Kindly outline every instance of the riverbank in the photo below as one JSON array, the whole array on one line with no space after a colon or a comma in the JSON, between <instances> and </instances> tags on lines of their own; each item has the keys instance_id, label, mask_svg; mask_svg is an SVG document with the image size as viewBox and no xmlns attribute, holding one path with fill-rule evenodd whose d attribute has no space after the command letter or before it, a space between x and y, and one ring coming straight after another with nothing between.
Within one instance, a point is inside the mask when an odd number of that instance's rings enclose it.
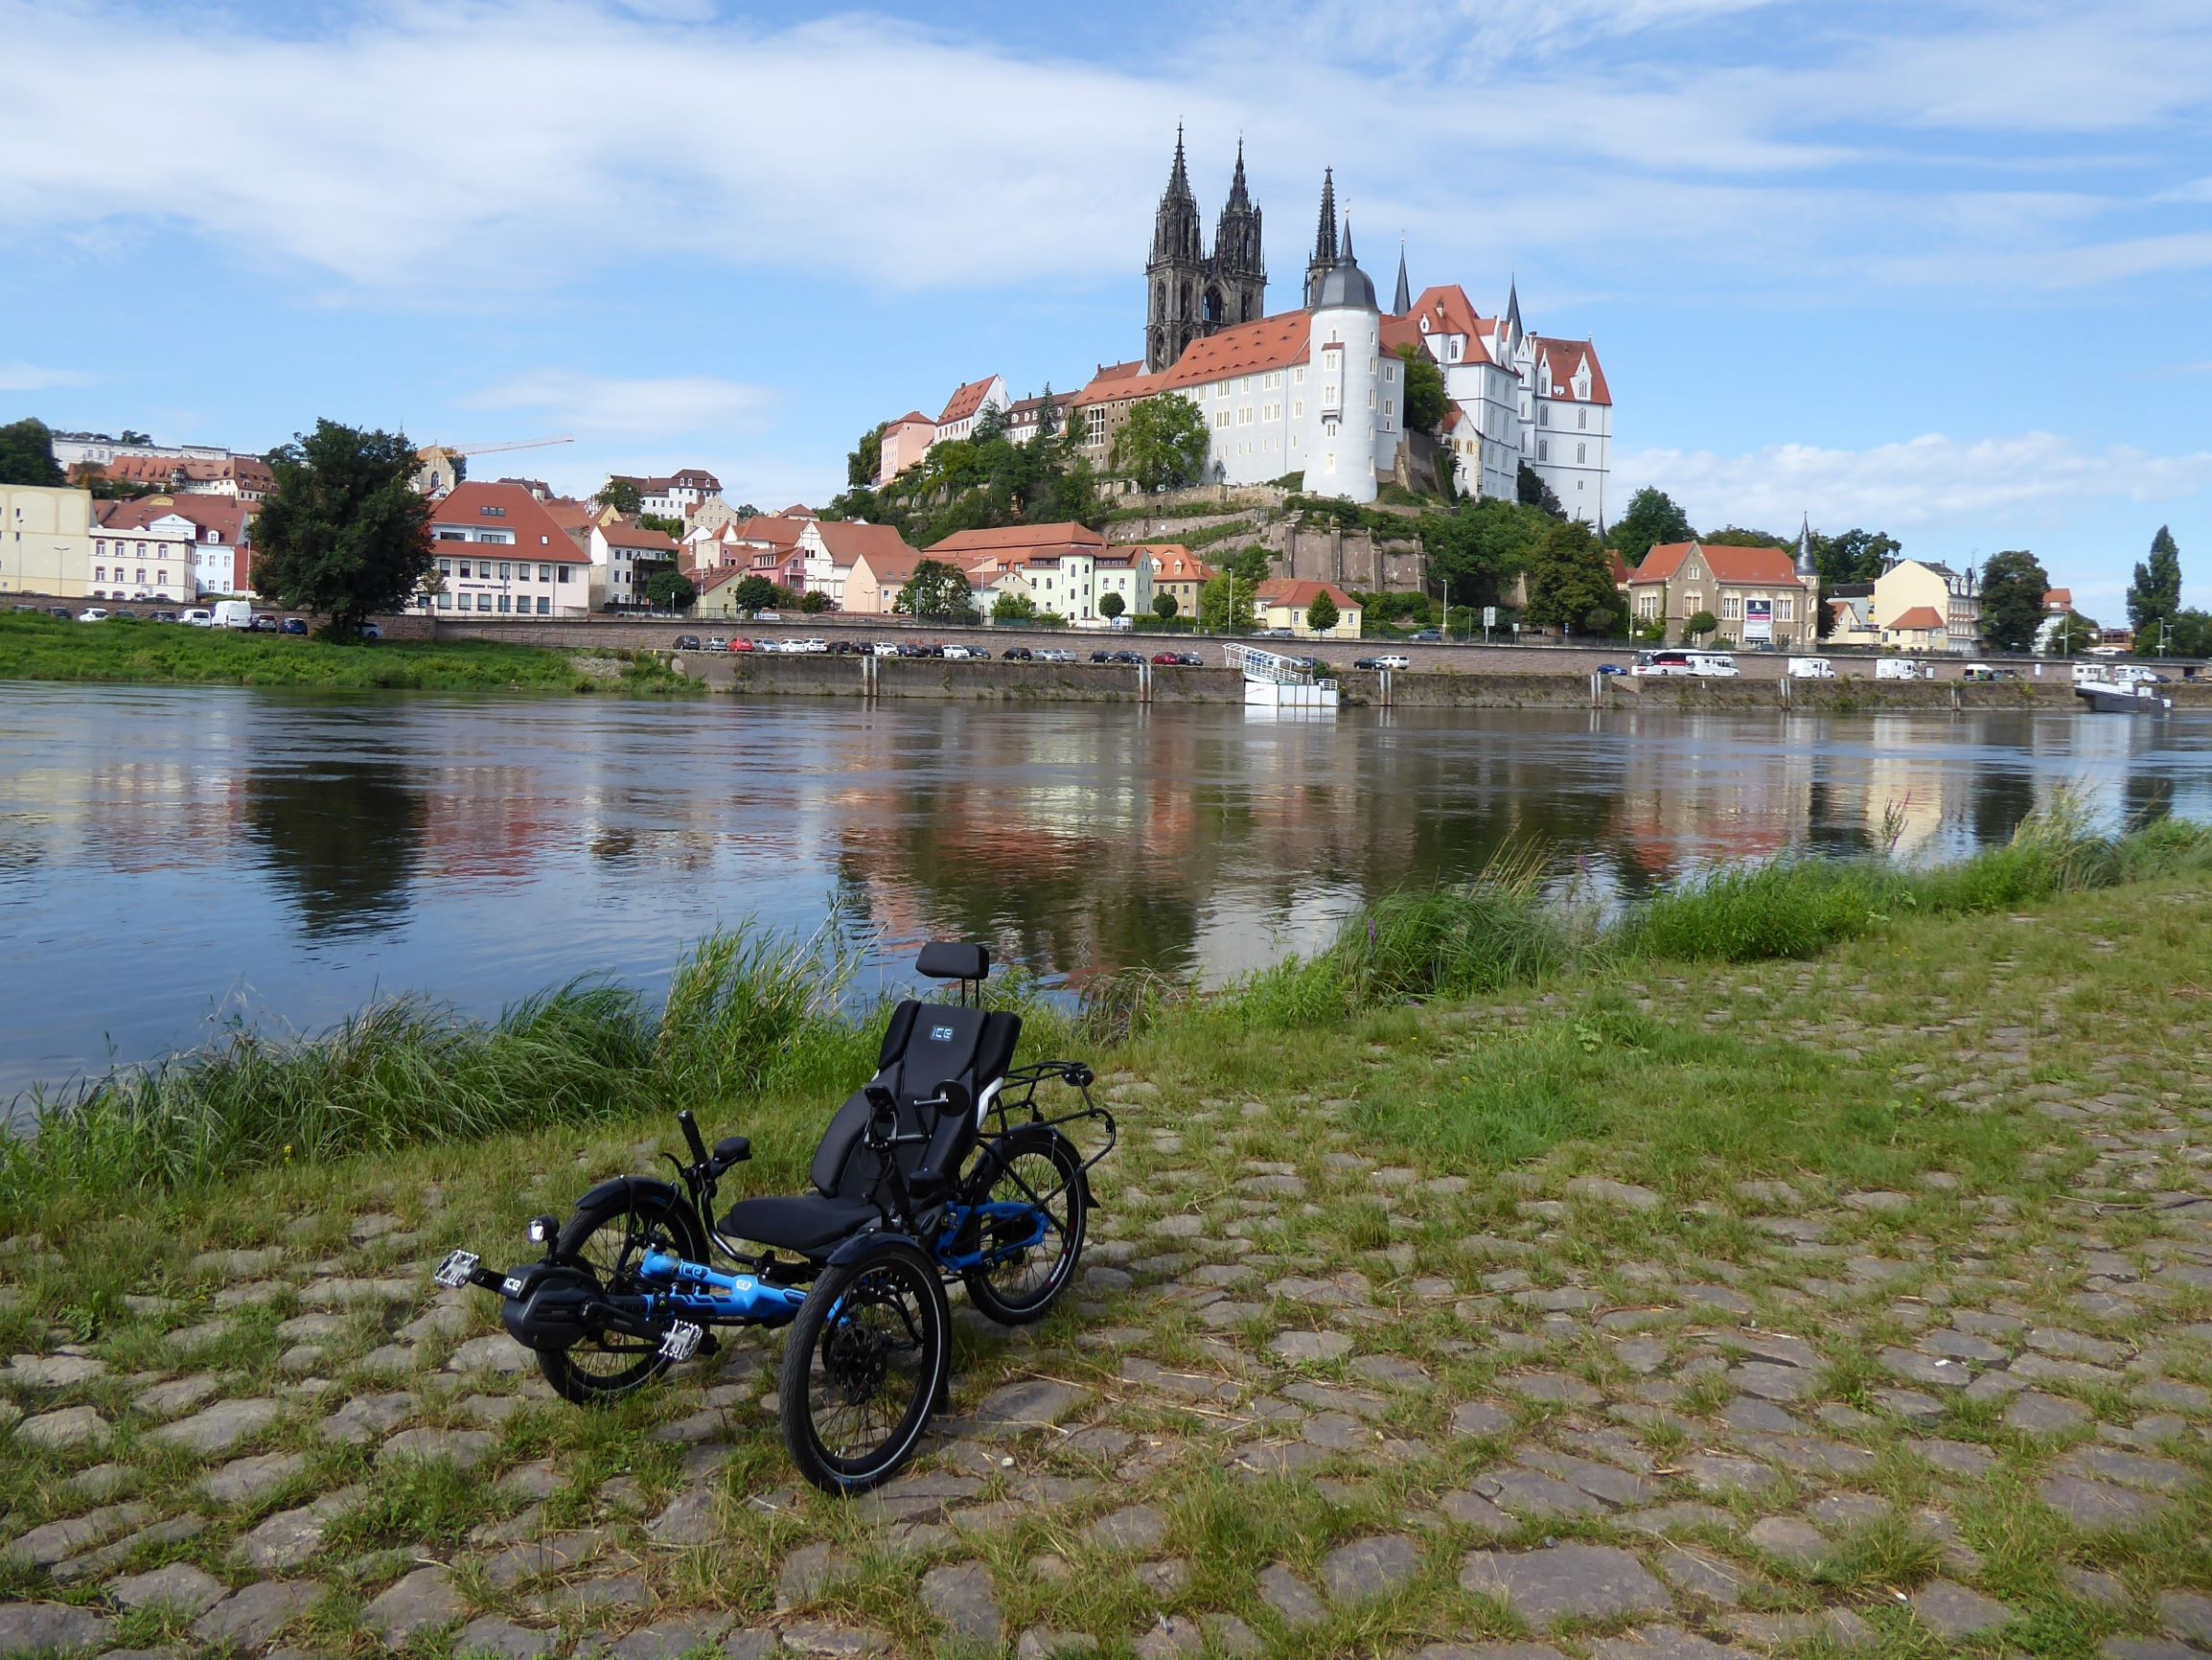
<instances>
[{"instance_id":1,"label":"riverbank","mask_svg":"<svg viewBox=\"0 0 2212 1660\"><path fill-rule=\"evenodd\" d=\"M477 1296L436 1293L426 1271L451 1246L518 1253L522 1219L675 1142L670 1112L697 1099L708 1133L750 1132L747 1192L794 1183L831 1103L815 1086L866 1066L865 1053L805 1038L788 1073L764 1037L820 1031L787 997L765 1026L737 990L788 957L703 962L653 1094L597 1108L573 1058L529 1130L319 1160L305 1143L230 1180L121 1194L129 1174L9 1205L0 1303L12 1456L1 1461L0 1636L49 1648L269 1641L365 1653L363 1637L516 1652L672 1654L726 1641L731 1653L1003 1653L1021 1632L1089 1635L1101 1654L1245 1651L1445 1659L1454 1644L1545 1638L1564 1652L1683 1651L2086 1656L2181 1652L2212 1565L2212 1244L2200 1058L2212 1046L2201 950L2212 917L2202 836L2172 826L2117 845L2044 827L1992 860L1923 881L1869 869L1745 874L1612 936L1542 923L1511 870L1454 905L1404 900L1332 953L1202 1004L1132 995L1094 1010L1092 1031L1031 1026L1024 1056L1079 1044L1122 1121L1079 1292L1047 1326L1013 1336L964 1320L949 1417L913 1476L864 1504L796 1489L769 1423L775 1343L745 1338L615 1414L587 1416L549 1398ZM522 1014L453 1059L525 1072L621 1013ZM364 1032L324 1079L403 1099L428 1083Z\"/></svg>"},{"instance_id":2,"label":"riverbank","mask_svg":"<svg viewBox=\"0 0 2212 1660\"><path fill-rule=\"evenodd\" d=\"M674 696L695 695L696 684L673 673L657 655L611 648L586 651L491 641L425 642L395 640L347 646L315 638L152 623L117 617L95 625L28 614L0 614L0 680L131 684L221 684L306 690L522 691Z\"/></svg>"}]
</instances>

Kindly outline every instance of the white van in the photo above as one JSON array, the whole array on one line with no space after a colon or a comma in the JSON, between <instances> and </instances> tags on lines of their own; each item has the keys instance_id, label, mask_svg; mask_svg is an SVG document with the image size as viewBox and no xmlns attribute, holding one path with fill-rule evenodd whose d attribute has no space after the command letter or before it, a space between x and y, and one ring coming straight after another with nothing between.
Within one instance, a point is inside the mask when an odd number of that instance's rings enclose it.
<instances>
[{"instance_id":1,"label":"white van","mask_svg":"<svg viewBox=\"0 0 2212 1660\"><path fill-rule=\"evenodd\" d=\"M1906 659L1884 658L1877 661L1875 678L1878 680L1922 680L1934 679L1934 665Z\"/></svg>"},{"instance_id":2,"label":"white van","mask_svg":"<svg viewBox=\"0 0 2212 1660\"><path fill-rule=\"evenodd\" d=\"M1732 655L1721 653L1693 651L1688 654L1690 674L1696 677L1709 678L1740 678L1740 671Z\"/></svg>"},{"instance_id":3,"label":"white van","mask_svg":"<svg viewBox=\"0 0 2212 1660\"><path fill-rule=\"evenodd\" d=\"M252 603L244 600L221 600L213 605L211 627L251 631L254 624Z\"/></svg>"},{"instance_id":4,"label":"white van","mask_svg":"<svg viewBox=\"0 0 2212 1660\"><path fill-rule=\"evenodd\" d=\"M1836 679L1832 662L1825 657L1792 657L1788 659L1787 674L1790 679L1821 680L1825 680Z\"/></svg>"},{"instance_id":5,"label":"white van","mask_svg":"<svg viewBox=\"0 0 2212 1660\"><path fill-rule=\"evenodd\" d=\"M213 613L206 608L191 608L181 612L179 621L187 626L205 627L213 626Z\"/></svg>"}]
</instances>

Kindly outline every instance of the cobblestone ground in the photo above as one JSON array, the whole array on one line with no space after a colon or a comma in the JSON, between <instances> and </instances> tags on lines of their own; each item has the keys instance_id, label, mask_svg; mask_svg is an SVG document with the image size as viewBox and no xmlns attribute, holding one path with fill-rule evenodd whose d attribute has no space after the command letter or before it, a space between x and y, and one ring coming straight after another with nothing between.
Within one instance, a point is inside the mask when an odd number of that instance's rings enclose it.
<instances>
[{"instance_id":1,"label":"cobblestone ground","mask_svg":"<svg viewBox=\"0 0 2212 1660\"><path fill-rule=\"evenodd\" d=\"M2091 909L2042 923L1993 924L1996 998L1951 999L1934 968L1907 1010L1874 995L1866 964L1782 964L1605 990L1697 1027L1758 1020L1883 1095L2013 1134L2044 1187L2002 1191L1932 1157L1894 1187L1714 1167L1652 1186L1586 1142L1502 1172L1426 1165L1377 1141L1360 1092L1404 1061L1395 1043L1357 1058L1337 1093L1225 1097L1123 1072L1104 1084L1124 1124L1077 1298L1042 1329L1007 1335L961 1314L955 1408L911 1471L868 1500L842 1505L796 1487L772 1428L775 1341L742 1342L614 1414L585 1415L555 1400L479 1295L439 1294L426 1275L449 1245L485 1243L437 1187L384 1186L371 1210L271 1216L265 1238L179 1259L179 1273L82 1344L67 1325L30 1329L0 1374L0 1457L27 1462L6 1527L0 1651L468 1652L502 1655L1243 1654L1697 1660L1740 1652L2016 1653L2171 1660L2212 1652L2212 1193L2201 990L2082 1016L2063 967L2039 975L2003 956L2025 932L2108 951ZM1486 1033L1571 1019L1589 991L1419 1017L1418 1044L1444 1062ZM10 1240L0 1307L18 1308L58 1241Z\"/></svg>"}]
</instances>

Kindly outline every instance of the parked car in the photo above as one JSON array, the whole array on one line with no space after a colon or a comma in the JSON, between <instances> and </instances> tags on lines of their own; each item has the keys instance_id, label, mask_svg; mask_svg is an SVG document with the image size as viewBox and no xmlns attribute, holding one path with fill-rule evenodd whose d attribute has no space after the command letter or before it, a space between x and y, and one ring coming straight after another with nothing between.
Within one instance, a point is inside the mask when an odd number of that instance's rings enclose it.
<instances>
[{"instance_id":1,"label":"parked car","mask_svg":"<svg viewBox=\"0 0 2212 1660\"><path fill-rule=\"evenodd\" d=\"M288 617L282 620L278 632L284 635L306 636L311 632L304 619L295 617Z\"/></svg>"},{"instance_id":2,"label":"parked car","mask_svg":"<svg viewBox=\"0 0 2212 1660\"><path fill-rule=\"evenodd\" d=\"M980 647L971 647L970 651L973 657L978 660L990 660L993 655L989 649Z\"/></svg>"},{"instance_id":3,"label":"parked car","mask_svg":"<svg viewBox=\"0 0 2212 1660\"><path fill-rule=\"evenodd\" d=\"M275 633L278 629L280 620L273 612L258 612L253 615L249 626L252 632Z\"/></svg>"},{"instance_id":4,"label":"parked car","mask_svg":"<svg viewBox=\"0 0 2212 1660\"><path fill-rule=\"evenodd\" d=\"M759 649L758 642L743 636L736 636L727 641L726 652L742 654L756 654Z\"/></svg>"},{"instance_id":5,"label":"parked car","mask_svg":"<svg viewBox=\"0 0 2212 1660\"><path fill-rule=\"evenodd\" d=\"M901 647L896 642L879 641L873 646L873 654L877 658L896 657L902 655Z\"/></svg>"},{"instance_id":6,"label":"parked car","mask_svg":"<svg viewBox=\"0 0 2212 1660\"><path fill-rule=\"evenodd\" d=\"M1036 660L1059 663L1071 663L1078 660L1076 653L1071 650L1064 648L1043 648L1036 651L1035 655Z\"/></svg>"},{"instance_id":7,"label":"parked car","mask_svg":"<svg viewBox=\"0 0 2212 1660\"><path fill-rule=\"evenodd\" d=\"M1426 643L1442 643L1444 638L1440 630L1436 628L1426 628L1416 633L1410 637L1414 642Z\"/></svg>"},{"instance_id":8,"label":"parked car","mask_svg":"<svg viewBox=\"0 0 2212 1660\"><path fill-rule=\"evenodd\" d=\"M380 626L372 623L362 625L359 636L361 640L369 642L380 641L384 636Z\"/></svg>"},{"instance_id":9,"label":"parked car","mask_svg":"<svg viewBox=\"0 0 2212 1660\"><path fill-rule=\"evenodd\" d=\"M824 638L811 637L797 642L800 653L814 655L827 655L830 650L829 642Z\"/></svg>"},{"instance_id":10,"label":"parked car","mask_svg":"<svg viewBox=\"0 0 2212 1660\"><path fill-rule=\"evenodd\" d=\"M179 614L176 611L163 610L158 610L149 613L148 620L159 623L176 623L179 619Z\"/></svg>"},{"instance_id":11,"label":"parked car","mask_svg":"<svg viewBox=\"0 0 2212 1660\"><path fill-rule=\"evenodd\" d=\"M205 627L211 626L213 621L212 612L205 608L191 608L180 612L179 621L187 626Z\"/></svg>"},{"instance_id":12,"label":"parked car","mask_svg":"<svg viewBox=\"0 0 2212 1660\"><path fill-rule=\"evenodd\" d=\"M1401 654L1383 654L1373 660L1379 668L1394 670L1409 670L1411 666L1411 657Z\"/></svg>"},{"instance_id":13,"label":"parked car","mask_svg":"<svg viewBox=\"0 0 2212 1660\"><path fill-rule=\"evenodd\" d=\"M1006 649L1002 655L1005 661L1033 661L1034 655L1030 649L1023 646L1017 646Z\"/></svg>"},{"instance_id":14,"label":"parked car","mask_svg":"<svg viewBox=\"0 0 2212 1660\"><path fill-rule=\"evenodd\" d=\"M74 613L67 607L49 607L46 613L52 616L65 620L72 617Z\"/></svg>"},{"instance_id":15,"label":"parked car","mask_svg":"<svg viewBox=\"0 0 2212 1660\"><path fill-rule=\"evenodd\" d=\"M77 614L76 621L87 623L109 621L110 611L102 608L87 608Z\"/></svg>"},{"instance_id":16,"label":"parked car","mask_svg":"<svg viewBox=\"0 0 2212 1660\"><path fill-rule=\"evenodd\" d=\"M901 642L897 648L897 655L902 658L924 658L933 655L928 646L918 642Z\"/></svg>"},{"instance_id":17,"label":"parked car","mask_svg":"<svg viewBox=\"0 0 2212 1660\"><path fill-rule=\"evenodd\" d=\"M720 652L726 651L729 647L729 641L726 637L718 635L710 635L706 639L703 649L710 652Z\"/></svg>"},{"instance_id":18,"label":"parked car","mask_svg":"<svg viewBox=\"0 0 2212 1660\"><path fill-rule=\"evenodd\" d=\"M1607 662L1600 664L1596 672L1601 676L1623 676L1627 672L1619 664Z\"/></svg>"},{"instance_id":19,"label":"parked car","mask_svg":"<svg viewBox=\"0 0 2212 1660\"><path fill-rule=\"evenodd\" d=\"M253 611L249 602L237 600L222 600L216 603L212 610L212 626L239 630L250 630L253 625Z\"/></svg>"},{"instance_id":20,"label":"parked car","mask_svg":"<svg viewBox=\"0 0 2212 1660\"><path fill-rule=\"evenodd\" d=\"M1181 666L1180 654L1169 651L1164 651L1153 654L1150 661L1157 666Z\"/></svg>"},{"instance_id":21,"label":"parked car","mask_svg":"<svg viewBox=\"0 0 2212 1660\"><path fill-rule=\"evenodd\" d=\"M954 644L943 647L943 656L949 660L968 660L973 654L970 648L959 644Z\"/></svg>"},{"instance_id":22,"label":"parked car","mask_svg":"<svg viewBox=\"0 0 2212 1660\"><path fill-rule=\"evenodd\" d=\"M673 649L677 651L699 651L703 650L700 636L689 634L680 634L673 641Z\"/></svg>"}]
</instances>

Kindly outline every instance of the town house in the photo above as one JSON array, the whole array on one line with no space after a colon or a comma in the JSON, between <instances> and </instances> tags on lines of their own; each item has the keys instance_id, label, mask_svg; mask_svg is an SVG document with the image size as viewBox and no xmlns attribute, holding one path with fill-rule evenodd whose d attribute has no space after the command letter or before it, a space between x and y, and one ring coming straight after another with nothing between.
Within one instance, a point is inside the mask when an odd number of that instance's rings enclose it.
<instances>
[{"instance_id":1,"label":"town house","mask_svg":"<svg viewBox=\"0 0 2212 1660\"><path fill-rule=\"evenodd\" d=\"M1714 638L1733 646L1769 645L1786 650L1812 645L1817 636L1818 577L1805 546L1794 564L1789 552L1778 546L1741 546L1693 542L1653 546L1627 579L1632 620L1639 630L1663 622L1665 640L1680 642L1684 637L1684 623L1700 612L1709 612L1718 621Z\"/></svg>"},{"instance_id":2,"label":"town house","mask_svg":"<svg viewBox=\"0 0 2212 1660\"><path fill-rule=\"evenodd\" d=\"M521 485L461 482L432 506L431 527L436 562L433 592L419 596L406 610L441 616L470 614L581 617L589 611L591 558L545 507Z\"/></svg>"}]
</instances>

